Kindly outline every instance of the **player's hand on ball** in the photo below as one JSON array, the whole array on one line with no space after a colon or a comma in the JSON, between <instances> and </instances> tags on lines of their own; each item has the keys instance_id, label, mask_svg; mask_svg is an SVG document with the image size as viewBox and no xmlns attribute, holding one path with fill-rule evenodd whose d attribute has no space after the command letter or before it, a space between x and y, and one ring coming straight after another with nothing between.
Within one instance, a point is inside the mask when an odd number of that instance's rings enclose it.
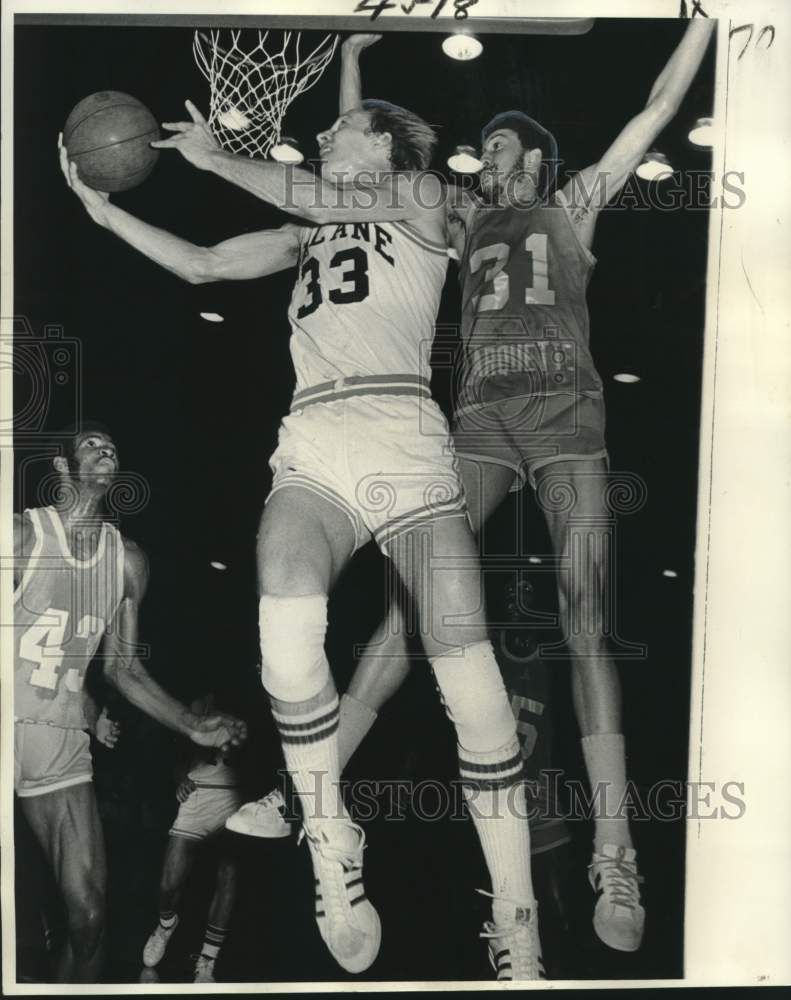
<instances>
[{"instance_id":1,"label":"player's hand on ball","mask_svg":"<svg viewBox=\"0 0 791 1000\"><path fill-rule=\"evenodd\" d=\"M120 735L121 728L119 723L109 718L106 706L96 720L95 733L96 739L106 747L111 749L115 747Z\"/></svg>"},{"instance_id":2,"label":"player's hand on ball","mask_svg":"<svg viewBox=\"0 0 791 1000\"><path fill-rule=\"evenodd\" d=\"M195 783L190 778L186 778L178 785L176 792L176 797L179 803L182 804L186 801L195 789L196 787Z\"/></svg>"},{"instance_id":3,"label":"player's hand on ball","mask_svg":"<svg viewBox=\"0 0 791 1000\"><path fill-rule=\"evenodd\" d=\"M382 34L368 33L357 33L348 37L344 42L342 48L354 51L359 52L378 42L382 38Z\"/></svg>"},{"instance_id":4,"label":"player's hand on ball","mask_svg":"<svg viewBox=\"0 0 791 1000\"><path fill-rule=\"evenodd\" d=\"M104 212L109 202L109 195L105 192L97 191L84 184L79 177L77 166L73 161L69 161L67 151L62 141L62 134L58 134L58 146L61 169L68 185L81 201L92 219L100 224L104 224Z\"/></svg>"},{"instance_id":5,"label":"player's hand on ball","mask_svg":"<svg viewBox=\"0 0 791 1000\"><path fill-rule=\"evenodd\" d=\"M221 713L214 713L200 718L193 727L192 741L200 745L218 748L222 751L227 752L241 745L247 737L247 728L246 723L232 716Z\"/></svg>"},{"instance_id":6,"label":"player's hand on ball","mask_svg":"<svg viewBox=\"0 0 791 1000\"><path fill-rule=\"evenodd\" d=\"M176 149L191 163L200 169L208 169L211 155L222 149L211 131L205 119L189 99L185 104L192 121L188 122L163 122L161 127L177 134L166 139L154 141L150 145L155 148L167 149L172 148Z\"/></svg>"}]
</instances>

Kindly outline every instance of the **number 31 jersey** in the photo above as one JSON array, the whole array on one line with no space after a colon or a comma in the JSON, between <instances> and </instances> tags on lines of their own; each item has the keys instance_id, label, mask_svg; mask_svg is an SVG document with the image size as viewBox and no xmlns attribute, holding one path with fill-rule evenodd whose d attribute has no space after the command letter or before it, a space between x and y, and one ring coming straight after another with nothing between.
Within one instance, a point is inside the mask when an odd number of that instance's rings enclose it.
<instances>
[{"instance_id":1,"label":"number 31 jersey","mask_svg":"<svg viewBox=\"0 0 791 1000\"><path fill-rule=\"evenodd\" d=\"M290 346L298 390L351 375L419 374L430 379L429 355L448 260L446 247L428 239L403 222L373 224L365 222L326 225L301 229L297 280L288 312L292 328Z\"/></svg>"},{"instance_id":2,"label":"number 31 jersey","mask_svg":"<svg viewBox=\"0 0 791 1000\"><path fill-rule=\"evenodd\" d=\"M16 720L47 724L70 729L86 729L82 689L86 670L121 601L124 585L124 548L122 535L106 522L98 529L94 554L85 560L75 559L69 548L63 524L57 511L49 507L26 511L35 531L34 547L15 596L14 610L15 644L15 680L14 713Z\"/></svg>"},{"instance_id":3,"label":"number 31 jersey","mask_svg":"<svg viewBox=\"0 0 791 1000\"><path fill-rule=\"evenodd\" d=\"M589 322L586 293L596 258L580 243L562 195L556 194L548 203L532 207L480 207L471 218L461 265L463 365L458 409L466 408L510 396L563 393L600 393L602 385L589 350Z\"/></svg>"}]
</instances>

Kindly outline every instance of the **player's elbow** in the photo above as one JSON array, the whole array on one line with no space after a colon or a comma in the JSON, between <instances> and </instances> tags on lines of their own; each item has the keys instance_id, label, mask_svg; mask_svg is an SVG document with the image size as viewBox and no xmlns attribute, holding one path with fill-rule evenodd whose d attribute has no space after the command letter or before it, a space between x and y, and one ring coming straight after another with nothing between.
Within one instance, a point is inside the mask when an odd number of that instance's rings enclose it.
<instances>
[{"instance_id":1,"label":"player's elbow","mask_svg":"<svg viewBox=\"0 0 791 1000\"><path fill-rule=\"evenodd\" d=\"M663 90L651 99L645 111L651 116L654 121L657 131L664 127L676 114L680 105L679 99L674 97Z\"/></svg>"},{"instance_id":2,"label":"player's elbow","mask_svg":"<svg viewBox=\"0 0 791 1000\"><path fill-rule=\"evenodd\" d=\"M209 248L197 248L183 261L182 277L191 284L197 285L217 280L218 274L218 266L217 255Z\"/></svg>"}]
</instances>

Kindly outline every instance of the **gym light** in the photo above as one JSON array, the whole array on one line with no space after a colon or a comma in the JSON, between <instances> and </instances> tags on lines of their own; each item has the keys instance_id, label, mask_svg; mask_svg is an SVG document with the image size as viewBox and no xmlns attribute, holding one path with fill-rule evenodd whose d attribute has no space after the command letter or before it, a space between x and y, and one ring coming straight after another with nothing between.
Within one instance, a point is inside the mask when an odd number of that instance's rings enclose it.
<instances>
[{"instance_id":1,"label":"gym light","mask_svg":"<svg viewBox=\"0 0 791 1000\"><path fill-rule=\"evenodd\" d=\"M528 562L534 565L538 565L542 564L542 559L537 556L528 556Z\"/></svg>"},{"instance_id":2,"label":"gym light","mask_svg":"<svg viewBox=\"0 0 791 1000\"><path fill-rule=\"evenodd\" d=\"M442 43L442 48L446 55L454 59L462 61L468 61L477 58L481 53L483 49L483 45L474 35L459 33L455 33L445 38Z\"/></svg>"},{"instance_id":3,"label":"gym light","mask_svg":"<svg viewBox=\"0 0 791 1000\"><path fill-rule=\"evenodd\" d=\"M613 374L613 380L620 383L629 384L639 383L641 380L640 376L633 373L623 372Z\"/></svg>"},{"instance_id":4,"label":"gym light","mask_svg":"<svg viewBox=\"0 0 791 1000\"><path fill-rule=\"evenodd\" d=\"M227 570L227 565L220 561L211 561L210 564L211 568L219 571L223 571Z\"/></svg>"},{"instance_id":5,"label":"gym light","mask_svg":"<svg viewBox=\"0 0 791 1000\"><path fill-rule=\"evenodd\" d=\"M636 174L641 178L648 181L660 181L669 179L673 174L673 169L666 155L656 150L652 150L645 154L641 163L636 170Z\"/></svg>"},{"instance_id":6,"label":"gym light","mask_svg":"<svg viewBox=\"0 0 791 1000\"><path fill-rule=\"evenodd\" d=\"M678 578L678 573L671 569L664 569L662 575L667 578Z\"/></svg>"},{"instance_id":7,"label":"gym light","mask_svg":"<svg viewBox=\"0 0 791 1000\"><path fill-rule=\"evenodd\" d=\"M713 146L714 130L714 123L712 118L707 117L703 117L696 120L688 136L689 141L696 146L709 147Z\"/></svg>"},{"instance_id":8,"label":"gym light","mask_svg":"<svg viewBox=\"0 0 791 1000\"><path fill-rule=\"evenodd\" d=\"M455 148L454 152L447 160L448 165L454 172L471 174L479 172L483 166L482 162L477 158L475 147L464 145L460 145Z\"/></svg>"},{"instance_id":9,"label":"gym light","mask_svg":"<svg viewBox=\"0 0 791 1000\"><path fill-rule=\"evenodd\" d=\"M278 162L283 163L298 164L304 162L304 156L299 147L298 141L290 137L282 137L279 143L273 146L270 151L272 158Z\"/></svg>"},{"instance_id":10,"label":"gym light","mask_svg":"<svg viewBox=\"0 0 791 1000\"><path fill-rule=\"evenodd\" d=\"M214 323L220 323L224 321L224 317L217 313L213 312L200 312L200 317L206 321Z\"/></svg>"}]
</instances>

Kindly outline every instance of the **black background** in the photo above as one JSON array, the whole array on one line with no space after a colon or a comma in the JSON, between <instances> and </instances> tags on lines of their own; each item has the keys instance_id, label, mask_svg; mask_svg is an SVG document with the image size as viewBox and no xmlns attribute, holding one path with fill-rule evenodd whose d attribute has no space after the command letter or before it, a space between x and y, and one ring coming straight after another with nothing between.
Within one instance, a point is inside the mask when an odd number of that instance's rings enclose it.
<instances>
[{"instance_id":1,"label":"black background","mask_svg":"<svg viewBox=\"0 0 791 1000\"><path fill-rule=\"evenodd\" d=\"M150 557L151 583L142 618L152 671L166 687L185 697L216 680L261 724L253 746L262 791L279 765L254 667L257 654L254 536L271 477L267 465L293 386L286 316L292 273L246 282L190 286L150 262L91 222L59 173L55 138L74 103L93 91L112 88L138 96L161 121L183 118L185 97L207 110L207 84L192 61L192 30L184 28L21 26L15 30L15 315L25 317L36 337L51 323L79 342L80 361L69 374L85 413L112 427L124 467L146 478L151 500L122 525ZM686 775L699 412L708 224L707 211L632 210L602 212L593 249L599 261L589 291L593 353L606 386L611 465L645 479L646 506L618 522L618 631L627 640L648 644L648 658L622 663L629 770L640 788ZM499 110L522 108L554 130L566 170L593 164L636 112L685 28L679 21L599 20L584 37L484 35L484 53L472 63L454 63L440 52L441 34L389 34L362 58L364 92L411 107L440 129L439 168L457 143L477 144L480 126ZM480 861L466 840L443 852L439 828L413 838L383 830L379 836L387 870L372 873L381 895L403 899L403 915L369 978L487 977L482 950L473 948L477 907L465 893ZM116 900L111 926L114 977L129 978L154 912L156 867L170 795L170 740L136 713L120 708L126 737L111 763L100 749L96 767L143 806L104 807ZM284 215L165 150L152 176L139 189L113 197L133 214L202 245L284 222ZM680 975L683 899L683 830L680 823L635 824L650 911L646 944L637 957L592 954L583 974L667 977ZM335 979L339 974L312 938L308 957L284 938L281 918L311 933L305 868L295 889L270 858L278 845L244 847L259 883L239 921L274 935L278 947L251 954L229 946L225 978ZM354 767L364 775L403 774L410 751L424 753L429 774L453 741L422 670L393 701ZM341 690L352 668L355 644L363 641L380 613L384 563L375 551L365 551L345 576L331 605L330 655ZM685 138L694 118L712 112L713 46L677 117L656 142L677 169L677 182L710 166L709 154ZM314 156L316 134L337 116L338 58L317 85L290 108L285 128ZM566 666L554 667L558 759L573 775L580 767L568 704ZM526 517L532 553L548 551L540 518L528 500L506 504L489 534L492 546L507 544L515 517ZM30 447L20 442L16 495L19 508L38 504L44 437ZM74 419L73 392L52 390L44 411L48 431ZM452 264L438 321L451 326L458 320L455 271ZM436 930L436 912L446 915L448 897L464 913L448 932ZM15 412L21 412L31 391L26 372L17 372ZM610 376L624 370L640 373L638 385L616 384ZM588 830L582 823L574 836L581 858L588 849ZM200 311L221 313L224 324L207 324ZM209 568L211 559L228 564L225 573Z\"/></svg>"}]
</instances>

